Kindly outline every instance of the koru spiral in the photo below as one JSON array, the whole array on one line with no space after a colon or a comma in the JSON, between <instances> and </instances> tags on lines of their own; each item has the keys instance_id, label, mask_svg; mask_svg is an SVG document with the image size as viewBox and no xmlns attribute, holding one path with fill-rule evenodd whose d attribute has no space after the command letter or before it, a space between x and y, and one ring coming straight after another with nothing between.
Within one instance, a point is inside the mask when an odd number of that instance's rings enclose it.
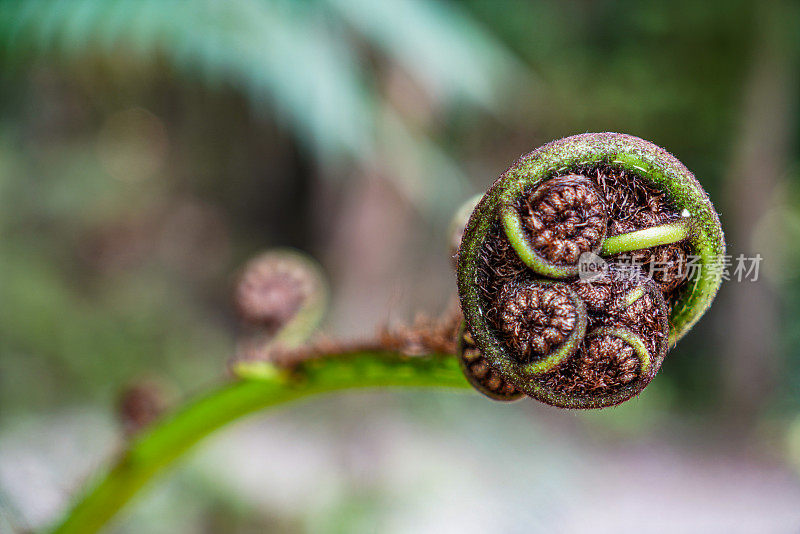
<instances>
[{"instance_id":1,"label":"koru spiral","mask_svg":"<svg viewBox=\"0 0 800 534\"><path fill-rule=\"evenodd\" d=\"M647 141L621 133L582 134L552 142L520 158L489 187L468 218L457 253L458 288L464 320L458 339L458 357L466 377L477 390L495 400L512 401L527 395L553 406L569 408L600 408L621 403L640 393L658 371L668 350L695 324L710 305L721 283L718 266L725 251L724 237L717 214L706 193L692 173L672 155Z\"/></svg>"}]
</instances>

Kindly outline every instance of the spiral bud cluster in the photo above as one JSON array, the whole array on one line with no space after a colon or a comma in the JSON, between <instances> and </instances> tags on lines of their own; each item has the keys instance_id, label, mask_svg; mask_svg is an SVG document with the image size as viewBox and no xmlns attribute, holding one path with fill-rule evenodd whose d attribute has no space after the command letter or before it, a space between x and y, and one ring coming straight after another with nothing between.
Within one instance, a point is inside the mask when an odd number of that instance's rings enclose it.
<instances>
[{"instance_id":1,"label":"spiral bud cluster","mask_svg":"<svg viewBox=\"0 0 800 534\"><path fill-rule=\"evenodd\" d=\"M717 216L697 180L673 156L641 139L618 134L587 134L557 141L522 157L492 185L470 215L458 252L459 292L466 326L459 353L465 375L479 391L498 400L513 400L524 394L558 407L595 408L618 404L638 394L653 379L670 347L700 318L716 292L720 281L686 280L686 266L692 253L707 263L724 254L724 240ZM581 269L587 259L601 264L605 268L587 279Z\"/></svg>"}]
</instances>

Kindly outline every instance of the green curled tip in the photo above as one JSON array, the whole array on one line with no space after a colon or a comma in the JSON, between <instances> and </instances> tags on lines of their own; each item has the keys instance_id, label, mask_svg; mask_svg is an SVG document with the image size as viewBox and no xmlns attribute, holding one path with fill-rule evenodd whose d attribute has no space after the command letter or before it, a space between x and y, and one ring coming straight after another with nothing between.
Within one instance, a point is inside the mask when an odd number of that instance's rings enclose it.
<instances>
[{"instance_id":1,"label":"green curled tip","mask_svg":"<svg viewBox=\"0 0 800 534\"><path fill-rule=\"evenodd\" d=\"M627 252L645 249L661 245L671 244L685 240L691 233L691 219L685 218L673 222L606 238L601 248L601 255L607 256Z\"/></svg>"},{"instance_id":2,"label":"green curled tip","mask_svg":"<svg viewBox=\"0 0 800 534\"><path fill-rule=\"evenodd\" d=\"M500 209L501 216L506 236L520 259L534 272L542 276L552 278L567 278L578 274L579 267L577 263L573 265L562 265L556 264L544 258L536 251L531 243L523 222L517 210L509 203L503 203Z\"/></svg>"},{"instance_id":3,"label":"green curled tip","mask_svg":"<svg viewBox=\"0 0 800 534\"><path fill-rule=\"evenodd\" d=\"M623 310L635 303L647 293L647 288L642 284L641 283L617 299L612 306L612 309L617 310Z\"/></svg>"},{"instance_id":4,"label":"green curled tip","mask_svg":"<svg viewBox=\"0 0 800 534\"><path fill-rule=\"evenodd\" d=\"M588 333L587 339L599 336L606 336L615 337L620 339L633 348L636 355L639 361L642 375L645 376L651 372L652 360L650 353L647 349L644 340L638 335L626 328L622 327L600 327Z\"/></svg>"}]
</instances>

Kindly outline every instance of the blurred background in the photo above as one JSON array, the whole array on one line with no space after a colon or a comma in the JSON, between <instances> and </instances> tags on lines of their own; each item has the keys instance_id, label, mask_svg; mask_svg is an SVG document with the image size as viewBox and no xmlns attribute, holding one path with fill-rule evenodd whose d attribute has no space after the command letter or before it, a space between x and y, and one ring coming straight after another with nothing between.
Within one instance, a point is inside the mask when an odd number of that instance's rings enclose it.
<instances>
[{"instance_id":1,"label":"blurred background","mask_svg":"<svg viewBox=\"0 0 800 534\"><path fill-rule=\"evenodd\" d=\"M326 330L337 337L362 338L384 325L444 310L456 289L447 254L449 219L460 203L485 188L520 155L558 137L589 131L628 132L664 146L694 171L720 211L731 254L763 255L758 282L727 282L710 312L668 357L659 376L639 399L595 414L560 411L527 401L501 406L468 392L363 392L307 402L251 419L212 438L147 492L110 531L119 533L382 532L800 532L800 276L800 154L799 121L800 7L796 2L747 0L650 2L590 0L517 2L405 0L241 0L184 2L165 0L62 0L0 3L0 533L42 528L57 518L82 484L122 446L124 436L117 412L121 393L135 384L155 384L169 405L221 381L239 331L229 298L236 271L250 256L273 246L293 246L317 257L329 275L334 296Z\"/></svg>"}]
</instances>

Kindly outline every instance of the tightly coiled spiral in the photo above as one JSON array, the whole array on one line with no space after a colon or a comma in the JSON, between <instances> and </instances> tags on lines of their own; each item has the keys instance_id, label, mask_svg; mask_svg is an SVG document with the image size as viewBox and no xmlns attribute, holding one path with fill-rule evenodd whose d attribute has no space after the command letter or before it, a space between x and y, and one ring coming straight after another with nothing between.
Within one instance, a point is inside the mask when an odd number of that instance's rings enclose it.
<instances>
[{"instance_id":1,"label":"tightly coiled spiral","mask_svg":"<svg viewBox=\"0 0 800 534\"><path fill-rule=\"evenodd\" d=\"M698 320L713 299L721 281L707 275L687 281L687 265L691 256L701 265L713 265L724 252L724 238L716 212L695 177L669 153L647 142L631 136L610 133L581 135L556 141L522 157L492 185L471 214L458 250L458 278L465 332L459 345L459 357L468 380L482 393L499 400L515 400L525 394L552 405L573 408L597 408L621 403L639 393L656 374L669 348Z\"/></svg>"},{"instance_id":2,"label":"tightly coiled spiral","mask_svg":"<svg viewBox=\"0 0 800 534\"><path fill-rule=\"evenodd\" d=\"M563 343L576 326L578 312L575 305L564 287L530 284L523 286L505 286L501 293L499 303L500 308L501 330L515 349L517 354L525 360L543 356L551 352L551 349Z\"/></svg>"},{"instance_id":3,"label":"tightly coiled spiral","mask_svg":"<svg viewBox=\"0 0 800 534\"><path fill-rule=\"evenodd\" d=\"M521 196L518 205L513 208L520 214L531 243L531 248L552 264L565 265L576 265L582 253L598 250L606 231L607 219L604 202L588 179L579 175L570 175L551 179L534 190L533 194Z\"/></svg>"}]
</instances>

